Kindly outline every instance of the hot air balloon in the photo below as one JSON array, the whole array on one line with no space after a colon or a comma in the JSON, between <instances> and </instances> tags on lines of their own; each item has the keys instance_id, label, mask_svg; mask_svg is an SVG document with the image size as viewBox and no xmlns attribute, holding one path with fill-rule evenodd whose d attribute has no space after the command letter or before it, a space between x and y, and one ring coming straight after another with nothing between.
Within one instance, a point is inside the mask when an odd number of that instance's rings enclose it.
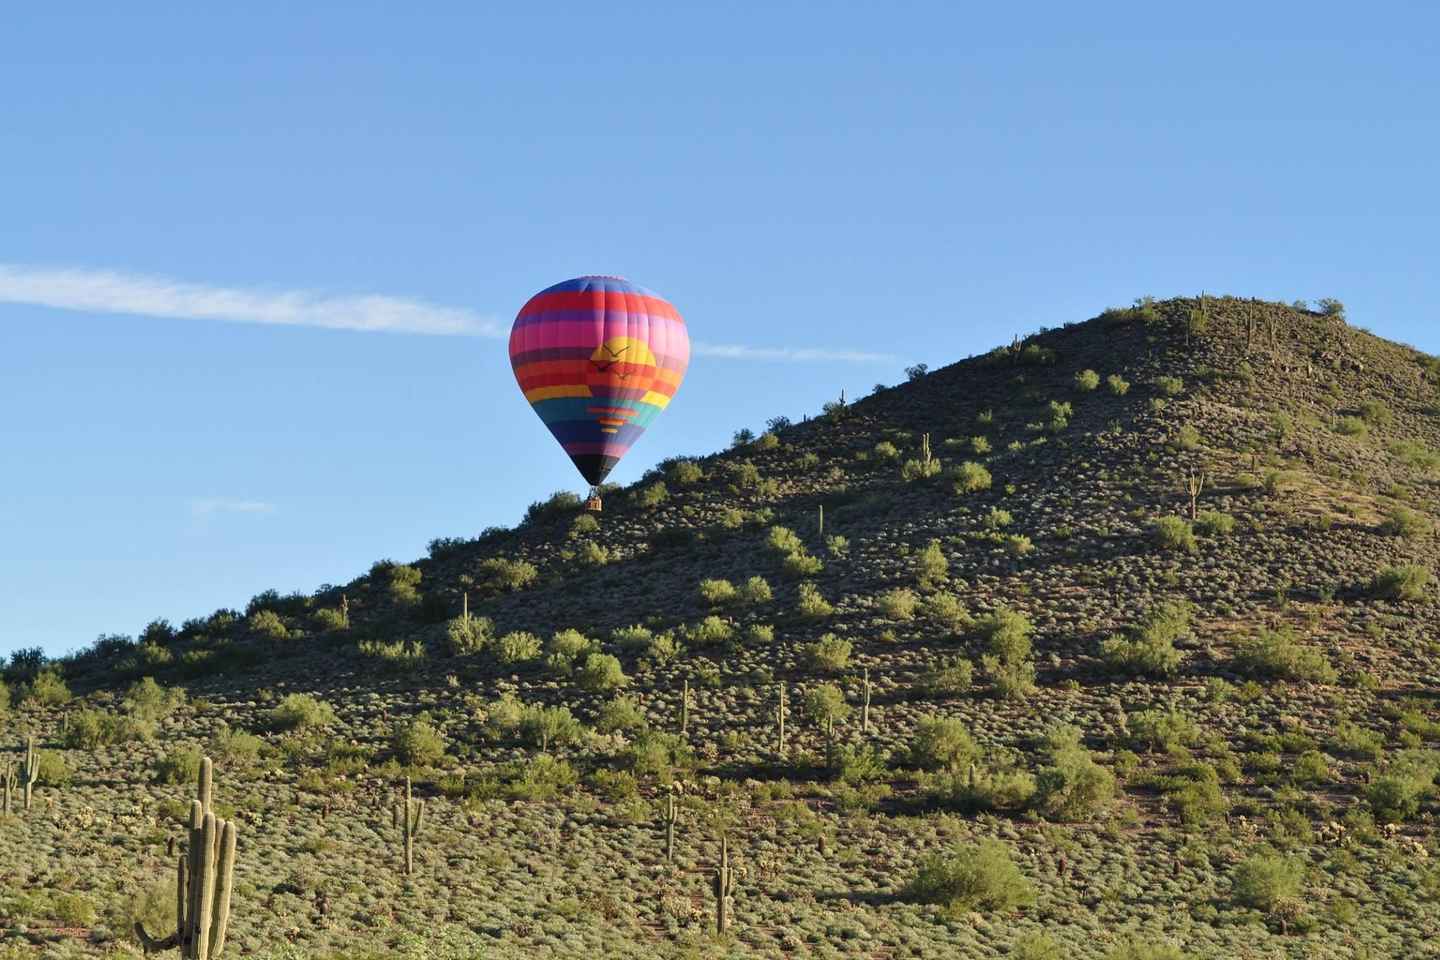
<instances>
[{"instance_id":1,"label":"hot air balloon","mask_svg":"<svg viewBox=\"0 0 1440 960\"><path fill-rule=\"evenodd\" d=\"M690 343L684 322L677 310L659 294L615 276L584 276L553 285L533 296L519 311L510 334L510 359L521 391L591 487L590 508L599 509L598 486L673 397L689 364Z\"/></svg>"}]
</instances>

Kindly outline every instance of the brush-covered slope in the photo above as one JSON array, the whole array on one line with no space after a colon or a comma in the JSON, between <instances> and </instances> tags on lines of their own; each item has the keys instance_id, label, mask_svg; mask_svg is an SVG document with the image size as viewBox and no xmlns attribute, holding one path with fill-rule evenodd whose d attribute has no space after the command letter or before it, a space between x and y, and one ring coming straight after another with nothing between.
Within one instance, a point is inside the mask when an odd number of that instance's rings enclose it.
<instances>
[{"instance_id":1,"label":"brush-covered slope","mask_svg":"<svg viewBox=\"0 0 1440 960\"><path fill-rule=\"evenodd\" d=\"M43 671L23 658L11 667L11 730L37 732L55 770L37 809L2 824L0 918L76 953L125 934L130 913L164 910L165 847L195 753L216 756L220 797L238 811L242 834L233 940L248 952L398 953L424 938L442 955L756 955L1164 957L1170 953L1120 953L1131 940L1186 956L1416 956L1440 930L1440 868L1434 865L1440 674L1433 518L1440 506L1440 369L1432 358L1347 326L1340 315L1228 297L1151 302L1036 335L706 457L672 462L588 515L563 497L535 507L519 528L433 544L430 557L306 595L267 595L176 629L160 623ZM401 876L389 802L407 773L430 803L412 877ZM738 866L730 931L713 936L711 880L723 831ZM669 783L682 785L674 862L666 862L661 815ZM133 683L145 676L188 691L188 702ZM782 687L788 710L783 751L775 716ZM56 673L85 698L65 702Z\"/></svg>"}]
</instances>

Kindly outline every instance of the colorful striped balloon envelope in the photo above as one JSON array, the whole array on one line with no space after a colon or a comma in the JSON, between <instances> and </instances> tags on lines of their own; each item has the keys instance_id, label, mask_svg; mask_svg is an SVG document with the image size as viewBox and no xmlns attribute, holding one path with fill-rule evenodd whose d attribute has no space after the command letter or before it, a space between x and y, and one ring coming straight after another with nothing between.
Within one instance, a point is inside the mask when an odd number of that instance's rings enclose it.
<instances>
[{"instance_id":1,"label":"colorful striped balloon envelope","mask_svg":"<svg viewBox=\"0 0 1440 960\"><path fill-rule=\"evenodd\" d=\"M584 276L551 286L532 297L517 314L510 336L510 357L517 382L529 402L589 484L598 486L675 394L689 365L690 345L684 321L672 305L656 293L618 277Z\"/></svg>"}]
</instances>

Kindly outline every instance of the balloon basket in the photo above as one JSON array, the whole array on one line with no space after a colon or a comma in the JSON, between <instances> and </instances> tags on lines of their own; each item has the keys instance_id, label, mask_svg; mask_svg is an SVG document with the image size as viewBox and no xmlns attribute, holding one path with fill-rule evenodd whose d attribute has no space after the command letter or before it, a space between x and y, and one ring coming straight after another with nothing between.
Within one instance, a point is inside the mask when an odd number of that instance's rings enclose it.
<instances>
[{"instance_id":1,"label":"balloon basket","mask_svg":"<svg viewBox=\"0 0 1440 960\"><path fill-rule=\"evenodd\" d=\"M598 513L602 512L602 501L597 489L592 489L584 505L585 510L592 513Z\"/></svg>"}]
</instances>

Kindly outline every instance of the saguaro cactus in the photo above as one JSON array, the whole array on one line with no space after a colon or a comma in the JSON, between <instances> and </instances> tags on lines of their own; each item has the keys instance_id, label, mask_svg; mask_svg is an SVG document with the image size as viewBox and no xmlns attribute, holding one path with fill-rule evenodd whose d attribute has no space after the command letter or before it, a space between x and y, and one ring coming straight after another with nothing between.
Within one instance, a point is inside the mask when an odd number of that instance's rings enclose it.
<instances>
[{"instance_id":1,"label":"saguaro cactus","mask_svg":"<svg viewBox=\"0 0 1440 960\"><path fill-rule=\"evenodd\" d=\"M406 876L413 874L413 849L414 841L423 826L425 806L425 800L416 801L412 799L412 779L406 777L404 799L396 803L392 819L394 824L401 829L403 842L404 872Z\"/></svg>"},{"instance_id":2,"label":"saguaro cactus","mask_svg":"<svg viewBox=\"0 0 1440 960\"><path fill-rule=\"evenodd\" d=\"M187 851L177 857L176 909L177 917L176 931L160 941L150 937L138 921L135 925L135 933L146 953L179 947L182 960L218 960L224 950L230 917L237 835L236 823L216 817L211 808L213 789L213 770L211 758L205 756L201 763L197 787L197 799L192 801L189 822L189 841Z\"/></svg>"},{"instance_id":3,"label":"saguaro cactus","mask_svg":"<svg viewBox=\"0 0 1440 960\"><path fill-rule=\"evenodd\" d=\"M671 783L668 788L662 819L665 825L665 849L667 862L673 862L675 828L679 818L679 812L676 797L678 790L677 784Z\"/></svg>"},{"instance_id":4,"label":"saguaro cactus","mask_svg":"<svg viewBox=\"0 0 1440 960\"><path fill-rule=\"evenodd\" d=\"M687 677L683 682L682 695L680 706L680 731L682 736L688 734L689 710L691 698L689 681Z\"/></svg>"},{"instance_id":5,"label":"saguaro cactus","mask_svg":"<svg viewBox=\"0 0 1440 960\"><path fill-rule=\"evenodd\" d=\"M862 713L861 727L862 733L868 733L870 728L870 720L871 686L868 667L865 667L863 671L863 690Z\"/></svg>"},{"instance_id":6,"label":"saguaro cactus","mask_svg":"<svg viewBox=\"0 0 1440 960\"><path fill-rule=\"evenodd\" d=\"M27 737L26 754L21 766L23 789L23 809L27 811L31 809L34 785L38 782L39 774L39 756L35 749L34 735Z\"/></svg>"},{"instance_id":7,"label":"saguaro cactus","mask_svg":"<svg viewBox=\"0 0 1440 960\"><path fill-rule=\"evenodd\" d=\"M785 724L787 712L786 697L786 684L782 681L779 686L779 697L775 712L777 731L777 753L783 756L786 748L786 728Z\"/></svg>"},{"instance_id":8,"label":"saguaro cactus","mask_svg":"<svg viewBox=\"0 0 1440 960\"><path fill-rule=\"evenodd\" d=\"M3 797L0 797L0 813L6 816L10 815L12 808L12 795L16 782L16 776L15 765L13 761L7 761L0 776L0 791L3 791Z\"/></svg>"},{"instance_id":9,"label":"saguaro cactus","mask_svg":"<svg viewBox=\"0 0 1440 960\"><path fill-rule=\"evenodd\" d=\"M720 859L712 879L712 889L716 899L716 929L718 934L725 934L729 924L729 915L728 900L734 892L734 873L729 859L728 836L722 834Z\"/></svg>"}]
</instances>

